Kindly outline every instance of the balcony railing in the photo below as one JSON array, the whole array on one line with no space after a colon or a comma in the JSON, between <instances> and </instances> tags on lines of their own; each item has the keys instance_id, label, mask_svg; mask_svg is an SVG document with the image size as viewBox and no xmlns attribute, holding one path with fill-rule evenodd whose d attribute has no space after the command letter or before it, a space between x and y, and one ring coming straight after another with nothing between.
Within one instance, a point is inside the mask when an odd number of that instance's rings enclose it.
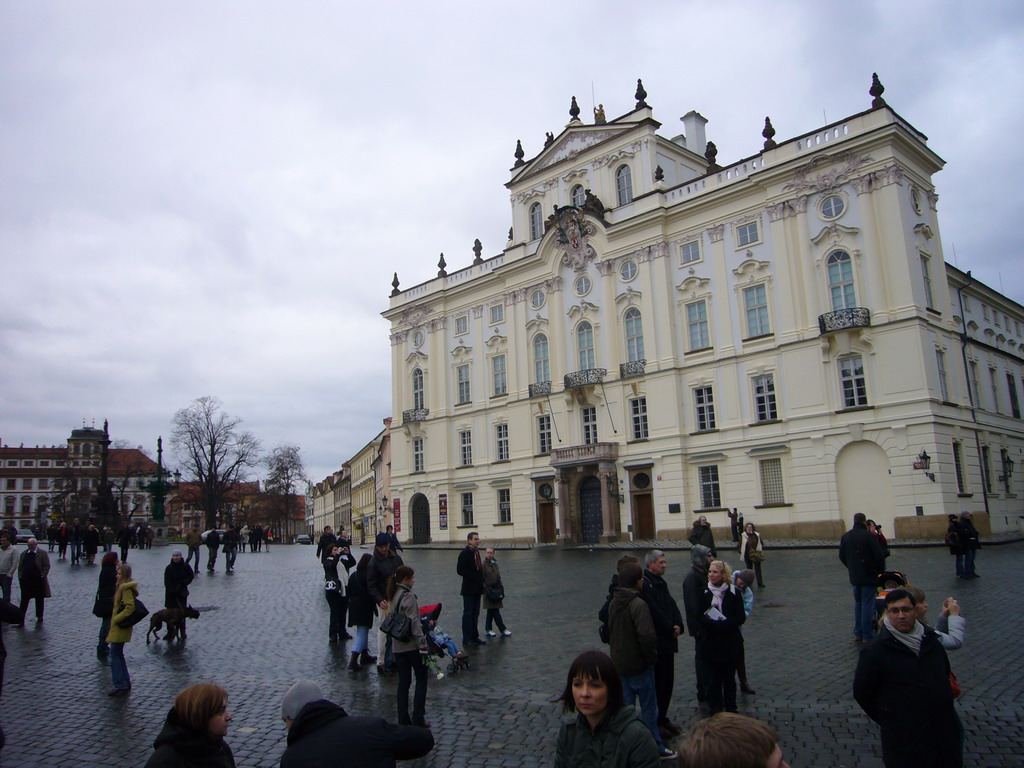
<instances>
[{"instance_id":1,"label":"balcony railing","mask_svg":"<svg viewBox=\"0 0 1024 768\"><path fill-rule=\"evenodd\" d=\"M418 409L411 409L403 411L403 423L417 422L426 420L429 414L429 409L425 408L420 408Z\"/></svg>"},{"instance_id":2,"label":"balcony railing","mask_svg":"<svg viewBox=\"0 0 1024 768\"><path fill-rule=\"evenodd\" d=\"M551 455L551 466L567 466L585 464L590 464L598 462L615 462L618 457L618 443L599 443L580 445L563 448L553 448Z\"/></svg>"},{"instance_id":3,"label":"balcony railing","mask_svg":"<svg viewBox=\"0 0 1024 768\"><path fill-rule=\"evenodd\" d=\"M570 389L597 384L601 383L607 374L607 369L598 368L575 371L564 375L564 389Z\"/></svg>"},{"instance_id":4,"label":"balcony railing","mask_svg":"<svg viewBox=\"0 0 1024 768\"><path fill-rule=\"evenodd\" d=\"M645 374L646 359L640 360L622 363L619 365L620 378L623 379L641 376Z\"/></svg>"},{"instance_id":5,"label":"balcony railing","mask_svg":"<svg viewBox=\"0 0 1024 768\"><path fill-rule=\"evenodd\" d=\"M547 395L551 394L551 382L548 381L531 384L529 386L529 396L532 397Z\"/></svg>"},{"instance_id":6,"label":"balcony railing","mask_svg":"<svg viewBox=\"0 0 1024 768\"><path fill-rule=\"evenodd\" d=\"M863 327L870 327L870 310L866 308L854 307L823 314L818 317L819 328L822 335L840 330Z\"/></svg>"}]
</instances>

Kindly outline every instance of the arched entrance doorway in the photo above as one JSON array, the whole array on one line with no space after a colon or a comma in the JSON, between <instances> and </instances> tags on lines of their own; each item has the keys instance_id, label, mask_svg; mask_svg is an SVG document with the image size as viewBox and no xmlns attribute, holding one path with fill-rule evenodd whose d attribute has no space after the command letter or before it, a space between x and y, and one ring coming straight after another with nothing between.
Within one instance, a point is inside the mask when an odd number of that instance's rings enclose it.
<instances>
[{"instance_id":1,"label":"arched entrance doorway","mask_svg":"<svg viewBox=\"0 0 1024 768\"><path fill-rule=\"evenodd\" d=\"M411 499L412 517L412 539L410 543L417 544L424 544L429 543L430 537L430 513L429 502L426 496L418 493Z\"/></svg>"},{"instance_id":2,"label":"arched entrance doorway","mask_svg":"<svg viewBox=\"0 0 1024 768\"><path fill-rule=\"evenodd\" d=\"M601 486L600 481L597 477L591 476L582 480L579 490L579 495L582 539L582 543L598 543L603 532L601 500Z\"/></svg>"},{"instance_id":3,"label":"arched entrance doorway","mask_svg":"<svg viewBox=\"0 0 1024 768\"><path fill-rule=\"evenodd\" d=\"M836 460L835 468L839 502L839 510L845 529L850 526L854 513L861 512L880 524L884 524L885 532L890 539L894 533L894 520L897 509L891 479L889 458L881 447L871 441L858 441L846 445L840 452Z\"/></svg>"}]
</instances>

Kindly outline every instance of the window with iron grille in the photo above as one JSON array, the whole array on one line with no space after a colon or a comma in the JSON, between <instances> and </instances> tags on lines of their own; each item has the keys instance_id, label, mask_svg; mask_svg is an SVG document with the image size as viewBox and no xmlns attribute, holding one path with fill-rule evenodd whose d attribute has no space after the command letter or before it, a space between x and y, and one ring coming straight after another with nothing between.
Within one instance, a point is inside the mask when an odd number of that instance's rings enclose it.
<instances>
[{"instance_id":1,"label":"window with iron grille","mask_svg":"<svg viewBox=\"0 0 1024 768\"><path fill-rule=\"evenodd\" d=\"M777 458L759 460L759 470L763 504L766 505L781 504L785 503L781 459Z\"/></svg>"},{"instance_id":2,"label":"window with iron grille","mask_svg":"<svg viewBox=\"0 0 1024 768\"><path fill-rule=\"evenodd\" d=\"M694 388L693 392L696 418L697 431L711 430L716 428L716 422L713 389L711 386Z\"/></svg>"},{"instance_id":3,"label":"window with iron grille","mask_svg":"<svg viewBox=\"0 0 1024 768\"><path fill-rule=\"evenodd\" d=\"M699 483L701 498L701 506L706 509L713 508L717 508L721 506L721 500L719 482L719 475L717 465L698 466Z\"/></svg>"},{"instance_id":4,"label":"window with iron grille","mask_svg":"<svg viewBox=\"0 0 1024 768\"><path fill-rule=\"evenodd\" d=\"M509 449L508 424L495 424L496 450L496 460L501 461L505 461L509 460Z\"/></svg>"},{"instance_id":5,"label":"window with iron grille","mask_svg":"<svg viewBox=\"0 0 1024 768\"><path fill-rule=\"evenodd\" d=\"M472 449L472 434L470 430L459 431L461 466L471 466L473 462Z\"/></svg>"},{"instance_id":6,"label":"window with iron grille","mask_svg":"<svg viewBox=\"0 0 1024 768\"><path fill-rule=\"evenodd\" d=\"M551 418L550 414L544 414L537 417L538 439L539 454L545 455L551 453L552 441L552 431Z\"/></svg>"},{"instance_id":7,"label":"window with iron grille","mask_svg":"<svg viewBox=\"0 0 1024 768\"><path fill-rule=\"evenodd\" d=\"M462 525L467 526L474 525L473 492L463 492L461 495L461 509Z\"/></svg>"},{"instance_id":8,"label":"window with iron grille","mask_svg":"<svg viewBox=\"0 0 1024 768\"><path fill-rule=\"evenodd\" d=\"M765 374L753 377L753 384L756 421L768 421L777 419L777 408L773 374Z\"/></svg>"},{"instance_id":9,"label":"window with iron grille","mask_svg":"<svg viewBox=\"0 0 1024 768\"><path fill-rule=\"evenodd\" d=\"M413 438L413 472L420 472L424 471L424 461L423 438Z\"/></svg>"},{"instance_id":10,"label":"window with iron grille","mask_svg":"<svg viewBox=\"0 0 1024 768\"><path fill-rule=\"evenodd\" d=\"M505 355L497 355L492 358L492 372L493 392L494 396L507 395L506 360Z\"/></svg>"},{"instance_id":11,"label":"window with iron grille","mask_svg":"<svg viewBox=\"0 0 1024 768\"><path fill-rule=\"evenodd\" d=\"M839 370L843 404L845 408L864 406L868 404L863 366L861 355L842 358L839 362Z\"/></svg>"},{"instance_id":12,"label":"window with iron grille","mask_svg":"<svg viewBox=\"0 0 1024 768\"><path fill-rule=\"evenodd\" d=\"M583 437L584 444L596 444L598 440L597 426L596 407L592 406L583 407L581 413L582 417Z\"/></svg>"},{"instance_id":13,"label":"window with iron grille","mask_svg":"<svg viewBox=\"0 0 1024 768\"><path fill-rule=\"evenodd\" d=\"M470 369L469 363L457 366L457 403L462 404L471 402Z\"/></svg>"},{"instance_id":14,"label":"window with iron grille","mask_svg":"<svg viewBox=\"0 0 1024 768\"><path fill-rule=\"evenodd\" d=\"M646 397L639 397L631 400L632 438L635 440L648 438L648 421L646 403Z\"/></svg>"},{"instance_id":15,"label":"window with iron grille","mask_svg":"<svg viewBox=\"0 0 1024 768\"><path fill-rule=\"evenodd\" d=\"M497 491L497 497L499 517L498 523L511 523L511 490L508 488L499 488Z\"/></svg>"},{"instance_id":16,"label":"window with iron grille","mask_svg":"<svg viewBox=\"0 0 1024 768\"><path fill-rule=\"evenodd\" d=\"M958 489L958 493L965 493L961 443L955 440L952 444L954 464L955 474Z\"/></svg>"}]
</instances>

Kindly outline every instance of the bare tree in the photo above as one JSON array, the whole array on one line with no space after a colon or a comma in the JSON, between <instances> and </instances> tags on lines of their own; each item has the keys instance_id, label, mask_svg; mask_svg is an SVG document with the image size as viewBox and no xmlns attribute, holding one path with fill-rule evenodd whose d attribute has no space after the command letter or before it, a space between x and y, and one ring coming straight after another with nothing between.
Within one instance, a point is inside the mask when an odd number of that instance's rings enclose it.
<instances>
[{"instance_id":1,"label":"bare tree","mask_svg":"<svg viewBox=\"0 0 1024 768\"><path fill-rule=\"evenodd\" d=\"M210 395L195 399L190 406L177 412L173 419L172 445L184 471L193 477L200 488L200 503L204 511L207 528L214 528L225 512L227 498L232 489L244 479L245 470L256 465L259 459L260 443L251 433L240 429L241 419L230 416L222 410L222 401Z\"/></svg>"},{"instance_id":2,"label":"bare tree","mask_svg":"<svg viewBox=\"0 0 1024 768\"><path fill-rule=\"evenodd\" d=\"M303 488L308 484L299 447L291 444L282 444L277 446L265 457L264 462L269 472L265 484L265 492L268 510L272 518L276 523L279 534L286 535L289 531L287 522L293 511L298 488Z\"/></svg>"}]
</instances>

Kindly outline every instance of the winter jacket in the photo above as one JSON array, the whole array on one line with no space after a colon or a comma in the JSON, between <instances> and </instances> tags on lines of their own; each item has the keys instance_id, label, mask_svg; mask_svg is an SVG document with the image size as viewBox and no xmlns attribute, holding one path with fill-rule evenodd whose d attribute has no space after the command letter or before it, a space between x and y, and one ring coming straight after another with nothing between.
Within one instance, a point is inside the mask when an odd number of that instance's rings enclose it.
<instances>
[{"instance_id":1,"label":"winter jacket","mask_svg":"<svg viewBox=\"0 0 1024 768\"><path fill-rule=\"evenodd\" d=\"M349 578L348 587L349 604L348 609L348 626L363 626L368 627L372 626L374 617L377 613L377 605L370 594L367 585L367 570L354 571Z\"/></svg>"},{"instance_id":2,"label":"winter jacket","mask_svg":"<svg viewBox=\"0 0 1024 768\"><path fill-rule=\"evenodd\" d=\"M427 650L427 644L420 617L419 608L416 595L410 591L409 587L399 583L393 600L389 604L389 611L398 610L409 618L412 635L410 639L404 642L396 639L393 642L393 653L418 650Z\"/></svg>"},{"instance_id":3,"label":"winter jacket","mask_svg":"<svg viewBox=\"0 0 1024 768\"><path fill-rule=\"evenodd\" d=\"M161 732L154 741L154 751L143 768L235 768L235 763L231 749L223 739L211 741L206 733L202 733L187 727L178 720L174 707L168 714Z\"/></svg>"},{"instance_id":4,"label":"winter jacket","mask_svg":"<svg viewBox=\"0 0 1024 768\"><path fill-rule=\"evenodd\" d=\"M743 640L740 628L746 619L742 598L735 586L731 586L723 593L720 611L726 618L715 622L704 613L712 607L714 595L707 586L702 596L701 613L702 636L705 640L703 653L708 661L716 661L734 663L738 661L742 654Z\"/></svg>"},{"instance_id":5,"label":"winter jacket","mask_svg":"<svg viewBox=\"0 0 1024 768\"><path fill-rule=\"evenodd\" d=\"M173 561L166 566L164 575L165 593L164 607L169 608L183 608L187 606L189 593L188 585L192 583L194 577L194 573L190 565L182 559L177 564Z\"/></svg>"},{"instance_id":6,"label":"winter jacket","mask_svg":"<svg viewBox=\"0 0 1024 768\"><path fill-rule=\"evenodd\" d=\"M878 538L871 533L864 524L855 524L841 539L839 550L839 558L848 570L850 584L856 586L877 586L878 577L884 569L884 552Z\"/></svg>"},{"instance_id":7,"label":"winter jacket","mask_svg":"<svg viewBox=\"0 0 1024 768\"><path fill-rule=\"evenodd\" d=\"M678 640L673 627L678 626L682 632L684 623L677 604L670 594L668 585L664 578L645 570L643 574L643 584L641 595L649 605L657 639L657 646L659 654L668 653L676 653L678 649Z\"/></svg>"},{"instance_id":8,"label":"winter jacket","mask_svg":"<svg viewBox=\"0 0 1024 768\"><path fill-rule=\"evenodd\" d=\"M694 545L702 545L708 547L711 551L713 556L717 557L717 553L714 541L713 533L710 525L702 525L695 523L692 528L690 536L688 538L689 542Z\"/></svg>"},{"instance_id":9,"label":"winter jacket","mask_svg":"<svg viewBox=\"0 0 1024 768\"><path fill-rule=\"evenodd\" d=\"M749 534L745 531L740 534L740 538L738 550L744 561L748 561L747 552L747 546L748 538L751 542L751 550L763 552L763 540L760 534L756 532Z\"/></svg>"},{"instance_id":10,"label":"winter jacket","mask_svg":"<svg viewBox=\"0 0 1024 768\"><path fill-rule=\"evenodd\" d=\"M638 674L653 666L657 659L657 640L649 606L641 597L637 589L618 587L614 593L609 608L610 656L620 676L626 676Z\"/></svg>"},{"instance_id":11,"label":"winter jacket","mask_svg":"<svg viewBox=\"0 0 1024 768\"><path fill-rule=\"evenodd\" d=\"M221 545L221 535L215 530L211 530L206 537L205 543L208 548L215 549Z\"/></svg>"},{"instance_id":12,"label":"winter jacket","mask_svg":"<svg viewBox=\"0 0 1024 768\"><path fill-rule=\"evenodd\" d=\"M50 569L50 561L47 553L37 547L35 551L35 562L39 577L27 571L26 560L31 551L26 549L19 554L18 567L18 575L23 597L27 594L34 596L38 595L49 599L52 595L49 583L48 576Z\"/></svg>"},{"instance_id":13,"label":"winter jacket","mask_svg":"<svg viewBox=\"0 0 1024 768\"><path fill-rule=\"evenodd\" d=\"M490 561L485 558L482 561L482 573L484 589L482 604L484 609L499 609L503 608L503 600L493 601L488 599L486 589L489 585L501 582L500 568L496 560Z\"/></svg>"},{"instance_id":14,"label":"winter jacket","mask_svg":"<svg viewBox=\"0 0 1024 768\"><path fill-rule=\"evenodd\" d=\"M186 545L190 548L197 547L202 543L201 533L195 529L191 529L186 532L184 537Z\"/></svg>"},{"instance_id":15,"label":"winter jacket","mask_svg":"<svg viewBox=\"0 0 1024 768\"><path fill-rule=\"evenodd\" d=\"M976 550L981 548L979 537L979 533L971 520L961 517L957 525L961 545L965 550Z\"/></svg>"},{"instance_id":16,"label":"winter jacket","mask_svg":"<svg viewBox=\"0 0 1024 768\"><path fill-rule=\"evenodd\" d=\"M559 733L554 763L554 768L657 768L659 761L658 748L650 731L640 719L639 712L630 706L624 706L616 712L607 714L595 729L591 729L588 720L582 715L577 715L575 720L563 722Z\"/></svg>"},{"instance_id":17,"label":"winter jacket","mask_svg":"<svg viewBox=\"0 0 1024 768\"><path fill-rule=\"evenodd\" d=\"M434 746L434 737L429 729L412 726L396 725L378 717L349 716L343 708L332 702L322 699L307 704L300 710L288 731L287 748L281 758L280 768L394 768L397 760L410 760L425 756Z\"/></svg>"},{"instance_id":18,"label":"winter jacket","mask_svg":"<svg viewBox=\"0 0 1024 768\"><path fill-rule=\"evenodd\" d=\"M20 550L11 543L6 549L0 549L0 575L5 575L13 579L17 573Z\"/></svg>"},{"instance_id":19,"label":"winter jacket","mask_svg":"<svg viewBox=\"0 0 1024 768\"><path fill-rule=\"evenodd\" d=\"M110 629L106 641L110 643L126 643L131 641L133 627L122 628L117 623L127 618L135 611L135 599L138 595L138 583L134 581L128 581L118 585L114 597L114 611L112 616Z\"/></svg>"},{"instance_id":20,"label":"winter jacket","mask_svg":"<svg viewBox=\"0 0 1024 768\"><path fill-rule=\"evenodd\" d=\"M375 548L372 559L367 566L367 587L376 605L386 599L388 581L398 567L404 564L402 558L393 552L389 552L387 557L382 556Z\"/></svg>"},{"instance_id":21,"label":"winter jacket","mask_svg":"<svg viewBox=\"0 0 1024 768\"><path fill-rule=\"evenodd\" d=\"M337 537L333 534L324 533L319 537L316 552L316 558L322 561L322 558L329 555L333 546L337 543Z\"/></svg>"},{"instance_id":22,"label":"winter jacket","mask_svg":"<svg viewBox=\"0 0 1024 768\"><path fill-rule=\"evenodd\" d=\"M347 575L349 570L357 563L352 555L339 553L333 556L329 554L324 557L322 561L325 575L325 591L334 591L343 597L346 593ZM340 575L338 568L339 563L345 568L345 576Z\"/></svg>"},{"instance_id":23,"label":"winter jacket","mask_svg":"<svg viewBox=\"0 0 1024 768\"><path fill-rule=\"evenodd\" d=\"M114 597L116 590L116 581L117 567L113 565L102 566L98 580L98 587L96 600L93 606L106 616L112 616L114 607Z\"/></svg>"},{"instance_id":24,"label":"winter jacket","mask_svg":"<svg viewBox=\"0 0 1024 768\"><path fill-rule=\"evenodd\" d=\"M476 559L480 551L467 546L459 553L457 564L457 574L462 577L462 584L460 595L467 596L482 595L484 591L483 569L476 566Z\"/></svg>"},{"instance_id":25,"label":"winter jacket","mask_svg":"<svg viewBox=\"0 0 1024 768\"><path fill-rule=\"evenodd\" d=\"M684 579L682 587L687 630L690 636L696 637L702 633L701 619L703 612L703 594L707 584L707 570L699 568L693 564L690 571Z\"/></svg>"}]
</instances>

